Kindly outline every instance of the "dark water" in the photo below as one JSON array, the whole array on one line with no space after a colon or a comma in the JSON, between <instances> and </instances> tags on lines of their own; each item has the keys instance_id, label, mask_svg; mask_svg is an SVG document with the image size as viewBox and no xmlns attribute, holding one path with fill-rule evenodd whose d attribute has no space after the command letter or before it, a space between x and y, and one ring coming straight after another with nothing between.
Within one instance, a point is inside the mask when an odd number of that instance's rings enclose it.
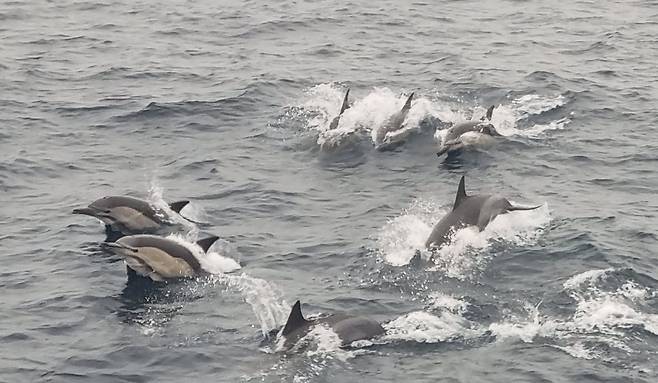
<instances>
[{"instance_id":1,"label":"dark water","mask_svg":"<svg viewBox=\"0 0 658 383\"><path fill-rule=\"evenodd\" d=\"M557 2L482 1L400 2L234 2L194 1L170 3L144 2L8 1L0 6L0 202L1 286L4 293L0 313L0 382L151 381L379 382L383 381L536 382L655 381L658 346L658 226L657 177L658 1ZM228 271L231 258L240 262L241 269L214 277L147 290L127 286L124 265L100 249L102 226L90 218L71 215L71 210L107 194L130 194L158 202L189 198L193 203L182 212L204 223L188 229L188 239L209 231L224 239L216 249L217 268ZM387 336L366 347L340 351L330 333L319 331L313 346L290 353L277 352L276 345L261 343L264 332L282 325L293 301L301 299L308 314L345 311L386 321ZM454 199L458 178L466 171L468 191L498 192L518 202L544 204L540 210L502 216L481 233L463 229L428 267L407 264ZM434 156L442 130L455 121L480 115L489 104L497 105L493 120L505 138L448 162ZM409 140L395 151L374 152L370 137L413 90L417 96L408 118ZM348 86L354 106L347 111L337 132L325 131Z\"/></svg>"}]
</instances>

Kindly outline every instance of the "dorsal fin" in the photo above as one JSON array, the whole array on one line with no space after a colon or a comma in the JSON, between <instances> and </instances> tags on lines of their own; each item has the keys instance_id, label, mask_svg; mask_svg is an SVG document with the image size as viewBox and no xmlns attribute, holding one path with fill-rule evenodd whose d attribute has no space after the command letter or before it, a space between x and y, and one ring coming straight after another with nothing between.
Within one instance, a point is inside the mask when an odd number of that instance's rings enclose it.
<instances>
[{"instance_id":1,"label":"dorsal fin","mask_svg":"<svg viewBox=\"0 0 658 383\"><path fill-rule=\"evenodd\" d=\"M345 110L349 108L349 104L348 100L350 89L348 88L345 94L343 102L340 110L339 115L342 115Z\"/></svg>"},{"instance_id":2,"label":"dorsal fin","mask_svg":"<svg viewBox=\"0 0 658 383\"><path fill-rule=\"evenodd\" d=\"M492 115L495 107L496 106L492 105L487 109L487 111L485 116L486 120L491 121Z\"/></svg>"},{"instance_id":3,"label":"dorsal fin","mask_svg":"<svg viewBox=\"0 0 658 383\"><path fill-rule=\"evenodd\" d=\"M169 204L170 209L177 213L181 213L180 212L190 201L185 200L183 201L179 201L173 202Z\"/></svg>"},{"instance_id":4,"label":"dorsal fin","mask_svg":"<svg viewBox=\"0 0 658 383\"><path fill-rule=\"evenodd\" d=\"M408 110L411 108L411 104L414 94L414 92L412 92L407 99L402 109L403 111Z\"/></svg>"},{"instance_id":5,"label":"dorsal fin","mask_svg":"<svg viewBox=\"0 0 658 383\"><path fill-rule=\"evenodd\" d=\"M303 315L301 311L301 304L298 299L292 308L285 326L281 334L285 336L287 335L296 329L302 326L307 322Z\"/></svg>"},{"instance_id":6,"label":"dorsal fin","mask_svg":"<svg viewBox=\"0 0 658 383\"><path fill-rule=\"evenodd\" d=\"M212 236L205 238L198 241L196 243L203 249L204 253L208 251L208 249L220 238L217 236Z\"/></svg>"},{"instance_id":7,"label":"dorsal fin","mask_svg":"<svg viewBox=\"0 0 658 383\"><path fill-rule=\"evenodd\" d=\"M465 190L465 178L463 175L460 180L454 204L453 209L454 210L468 197Z\"/></svg>"}]
</instances>

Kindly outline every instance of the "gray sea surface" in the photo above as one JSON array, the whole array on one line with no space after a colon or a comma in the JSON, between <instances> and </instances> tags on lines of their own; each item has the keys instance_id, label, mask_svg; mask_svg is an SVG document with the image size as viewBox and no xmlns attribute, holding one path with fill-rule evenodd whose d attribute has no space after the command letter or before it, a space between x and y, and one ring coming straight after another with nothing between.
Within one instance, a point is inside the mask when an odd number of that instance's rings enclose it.
<instances>
[{"instance_id":1,"label":"gray sea surface","mask_svg":"<svg viewBox=\"0 0 658 383\"><path fill-rule=\"evenodd\" d=\"M567 382L656 382L658 375L658 137L658 2L654 1L171 1L33 1L0 2L0 288L0 382L9 382ZM100 248L106 234L99 221L70 212L104 195L133 195L159 205L184 198L193 201L181 213L198 224L183 224L174 235L189 242L211 233L222 237L207 260L215 275L152 288L129 285L122 260ZM460 176L465 174L468 193L497 193L523 205L541 204L538 210L501 215L483 231L463 229L428 262L411 262L435 223L451 209ZM301 346L287 353L265 335L283 326L291 306L299 298L307 316L342 312L371 317L385 324L386 336L342 350L330 330L318 327ZM496 105L492 122L503 136L448 159L435 156L443 134L453 123L482 116L489 105ZM406 140L391 151L375 151L372 138L412 91L416 94L404 128ZM327 130L349 87L351 104L336 130Z\"/></svg>"}]
</instances>

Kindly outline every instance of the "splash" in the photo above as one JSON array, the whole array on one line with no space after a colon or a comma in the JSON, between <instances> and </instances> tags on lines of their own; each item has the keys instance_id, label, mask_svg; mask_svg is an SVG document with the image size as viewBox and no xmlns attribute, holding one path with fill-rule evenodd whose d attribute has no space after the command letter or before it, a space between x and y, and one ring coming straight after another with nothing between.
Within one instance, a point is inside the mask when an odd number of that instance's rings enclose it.
<instances>
[{"instance_id":1,"label":"splash","mask_svg":"<svg viewBox=\"0 0 658 383\"><path fill-rule=\"evenodd\" d=\"M212 274L219 274L232 272L241 268L238 262L231 258L227 257L212 249L222 246L229 248L229 245L224 241L225 245L215 243L206 253L193 241L197 238L191 239L189 234L185 235L174 233L166 237L185 247L192 253L199 262L204 270Z\"/></svg>"},{"instance_id":2,"label":"splash","mask_svg":"<svg viewBox=\"0 0 658 383\"><path fill-rule=\"evenodd\" d=\"M158 184L157 179L153 178L150 183L148 195L148 201L156 210L161 218L173 224L179 225L184 228L186 233L190 236L197 236L199 232L198 226L191 222L172 210L164 198L164 189ZM197 215L201 215L199 208L191 207L189 204L183 208L187 216L188 213L196 212ZM189 216L190 219L196 220L194 216Z\"/></svg>"},{"instance_id":3,"label":"splash","mask_svg":"<svg viewBox=\"0 0 658 383\"><path fill-rule=\"evenodd\" d=\"M381 229L377 239L377 245L380 257L393 266L400 266L408 264L418 250L424 259L432 259L436 266L432 269L439 271L452 278L463 280L471 277L486 265L490 256L486 251L494 240L509 243L520 246L532 243L541 235L550 222L550 213L546 203L536 210L511 212L497 216L481 233L476 227L468 227L455 231L452 241L433 253L424 250L425 243L433 227L448 211L438 209L434 203L420 200L416 200L398 217L391 220Z\"/></svg>"},{"instance_id":4,"label":"splash","mask_svg":"<svg viewBox=\"0 0 658 383\"><path fill-rule=\"evenodd\" d=\"M463 315L468 309L469 303L465 301L443 293L438 292L434 292L429 295L430 305L432 309L444 309L449 311L453 313Z\"/></svg>"},{"instance_id":5,"label":"splash","mask_svg":"<svg viewBox=\"0 0 658 383\"><path fill-rule=\"evenodd\" d=\"M558 95L554 97L542 96L534 94L530 95L525 95L511 101L510 104L496 106L492 114L491 123L495 127L497 132L504 136L516 136L532 138L539 138L548 131L564 129L571 121L570 119L565 117L545 124L536 124L528 128L521 128L518 126L520 122L529 118L560 107L566 104L567 100L563 95ZM442 119L442 121L454 124L464 122L470 120L466 117L469 113L465 111L453 113L452 118ZM472 109L471 116L471 120L479 120L486 114L486 109L482 107L478 106ZM436 130L435 139L439 142L444 142L448 129ZM478 145L480 134L476 133L472 139ZM444 117L450 117L446 113Z\"/></svg>"},{"instance_id":6,"label":"splash","mask_svg":"<svg viewBox=\"0 0 658 383\"><path fill-rule=\"evenodd\" d=\"M301 106L306 116L310 116L306 125L307 129L318 133L317 144L324 149L330 149L341 145L351 138L358 138L370 136L374 144L377 132L381 129L392 115L400 111L406 100L407 96L403 94L394 92L388 88L374 88L364 97L353 102L350 108L342 114L337 129L329 129L330 122L338 115L344 95L345 90L331 83L317 85L306 92L307 99ZM450 109L421 96L415 98L402 128L398 131L389 133L393 135L406 136L414 131L418 130L421 122L429 116L440 118L453 115Z\"/></svg>"},{"instance_id":7,"label":"splash","mask_svg":"<svg viewBox=\"0 0 658 383\"><path fill-rule=\"evenodd\" d=\"M475 338L482 335L482 330L478 329L478 326L470 322L459 315L450 312L444 311L437 316L424 311L417 311L402 316L383 325L386 330L386 334L383 338L387 341L411 341L421 343L433 343L455 341L455 340Z\"/></svg>"},{"instance_id":8,"label":"splash","mask_svg":"<svg viewBox=\"0 0 658 383\"><path fill-rule=\"evenodd\" d=\"M405 209L400 216L390 219L380 231L377 240L377 246L380 256L388 263L394 266L402 266L408 264L418 249L424 249L425 243L431 232L432 228L437 216L441 216L447 212L438 208L434 203L422 200L414 200L409 208ZM421 251L425 258L429 259L429 252Z\"/></svg>"},{"instance_id":9,"label":"splash","mask_svg":"<svg viewBox=\"0 0 658 383\"><path fill-rule=\"evenodd\" d=\"M552 318L540 314L539 305L525 308L529 316L525 319L511 318L489 326L490 331L499 339L518 338L527 343L534 342L537 338L552 339L557 343L552 346L578 358L589 359L606 359L606 355L616 349L624 353L634 352L631 343L634 337L628 335L628 331L642 329L654 335L658 335L658 315L642 312L648 307L644 299L652 294L647 287L641 287L632 281L627 281L615 290L607 291L598 286L616 271L612 268L588 271L571 277L563 284L565 292L575 300L576 307L572 316L566 319Z\"/></svg>"},{"instance_id":10,"label":"splash","mask_svg":"<svg viewBox=\"0 0 658 383\"><path fill-rule=\"evenodd\" d=\"M210 282L214 284L224 285L230 289L238 292L242 295L244 300L250 305L253 312L260 324L263 336L266 337L270 331L282 326L285 322L287 318L288 312L290 306L283 300L282 295L278 288L265 280L242 273L238 275L221 274L212 276Z\"/></svg>"}]
</instances>

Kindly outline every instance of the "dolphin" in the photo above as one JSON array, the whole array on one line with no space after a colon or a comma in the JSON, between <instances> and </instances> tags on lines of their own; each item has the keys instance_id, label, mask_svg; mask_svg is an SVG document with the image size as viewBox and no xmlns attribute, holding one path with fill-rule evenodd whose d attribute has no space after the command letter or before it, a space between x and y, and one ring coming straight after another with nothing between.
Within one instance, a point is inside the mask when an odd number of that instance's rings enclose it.
<instances>
[{"instance_id":1,"label":"dolphin","mask_svg":"<svg viewBox=\"0 0 658 383\"><path fill-rule=\"evenodd\" d=\"M199 260L195 254L185 246L172 239L154 235L142 234L122 237L115 242L104 243L103 246L124 259L130 275L134 273L139 276L146 277L154 281L160 282L170 279L187 278L209 274L202 267ZM205 254L218 237L212 236L195 242Z\"/></svg>"},{"instance_id":2,"label":"dolphin","mask_svg":"<svg viewBox=\"0 0 658 383\"><path fill-rule=\"evenodd\" d=\"M157 211L149 202L137 198L126 196L106 196L95 201L85 208L74 209L72 213L87 215L94 217L100 220L105 224L108 231L121 233L125 235L135 234L150 233L156 232L161 227L169 223L164 212ZM190 201L177 201L168 205L175 213L180 213L181 209L187 205Z\"/></svg>"},{"instance_id":3,"label":"dolphin","mask_svg":"<svg viewBox=\"0 0 658 383\"><path fill-rule=\"evenodd\" d=\"M326 317L310 320L305 319L302 313L299 299L293 306L286 323L280 334L285 338L284 346L287 350L292 347L301 339L309 333L314 326L319 325L325 325L330 327L338 336L341 342L341 347L347 347L356 341L361 340L372 339L385 333L384 329L379 322L366 317L356 316L351 316L344 314L334 314Z\"/></svg>"},{"instance_id":4,"label":"dolphin","mask_svg":"<svg viewBox=\"0 0 658 383\"><path fill-rule=\"evenodd\" d=\"M445 153L449 155L458 151L469 144L463 135L466 133L472 132L480 136L484 135L491 136L501 136L490 122L495 107L493 105L487 109L486 115L479 120L473 120L459 123L449 128L444 139L441 147L437 153L439 157Z\"/></svg>"},{"instance_id":5,"label":"dolphin","mask_svg":"<svg viewBox=\"0 0 658 383\"><path fill-rule=\"evenodd\" d=\"M439 248L450 241L451 234L458 229L469 226L477 226L481 232L485 227L499 215L512 211L523 210L532 210L541 207L541 205L530 207L513 206L508 200L502 197L490 195L477 195L467 196L465 189L465 179L463 175L460 180L454 204L452 211L442 218L435 226L425 244L426 249Z\"/></svg>"},{"instance_id":6,"label":"dolphin","mask_svg":"<svg viewBox=\"0 0 658 383\"><path fill-rule=\"evenodd\" d=\"M400 130L411 108L411 103L414 95L413 91L408 97L404 105L400 111L394 114L386 121L384 125L377 130L375 134L374 141L376 149L381 151L393 148L403 142L409 133L389 134L390 133L394 133Z\"/></svg>"},{"instance_id":7,"label":"dolphin","mask_svg":"<svg viewBox=\"0 0 658 383\"><path fill-rule=\"evenodd\" d=\"M350 90L349 88L348 88L345 94L341 108L338 115L334 117L329 126L329 130L332 130L337 128L340 120L340 118L345 111L345 110L349 108L348 98Z\"/></svg>"}]
</instances>

